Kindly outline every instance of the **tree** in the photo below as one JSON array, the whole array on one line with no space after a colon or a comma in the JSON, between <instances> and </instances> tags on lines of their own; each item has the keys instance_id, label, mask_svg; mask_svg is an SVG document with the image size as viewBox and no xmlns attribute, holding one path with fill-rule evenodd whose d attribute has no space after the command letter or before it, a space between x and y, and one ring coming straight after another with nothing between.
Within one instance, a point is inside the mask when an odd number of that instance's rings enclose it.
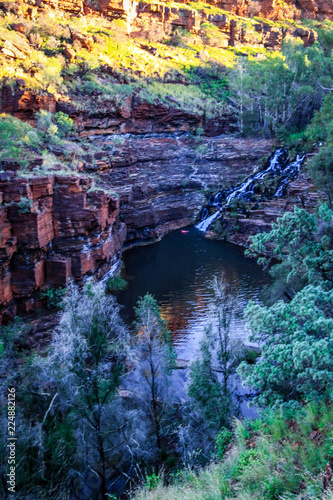
<instances>
[{"instance_id":1,"label":"tree","mask_svg":"<svg viewBox=\"0 0 333 500\"><path fill-rule=\"evenodd\" d=\"M278 405L284 402L307 401L321 397L333 389L333 290L326 290L321 286L308 285L295 295L291 302L287 303L278 300L272 307L261 306L250 302L246 310L246 316L249 321L252 332L251 340L260 343L262 350L260 361L253 365L242 363L239 368L239 372L245 384L251 386L258 391L258 395L254 398L254 402L262 407Z\"/></svg>"},{"instance_id":2,"label":"tree","mask_svg":"<svg viewBox=\"0 0 333 500\"><path fill-rule=\"evenodd\" d=\"M272 230L268 233L261 233L251 237L250 255L258 257L258 262L270 268L270 274L275 280L269 291L271 303L283 296L289 300L306 285L311 284L326 283L327 286L332 286L333 278L333 211L324 203L318 207L318 214L309 214L306 210L295 207L293 212L287 212L272 225Z\"/></svg>"},{"instance_id":3,"label":"tree","mask_svg":"<svg viewBox=\"0 0 333 500\"><path fill-rule=\"evenodd\" d=\"M332 60L325 53L318 43L306 48L301 40L284 42L281 52L273 52L260 59L250 57L245 61L241 59L231 73L230 86L235 95L238 106L237 111L241 130L248 134L252 134L262 131L267 135L280 134L284 131L295 132L303 130L312 118L315 110L320 108L325 91L323 87L332 87Z\"/></svg>"},{"instance_id":4,"label":"tree","mask_svg":"<svg viewBox=\"0 0 333 500\"><path fill-rule=\"evenodd\" d=\"M107 498L107 481L121 477L126 483L139 474L141 463L147 459L147 436L150 432L143 411L135 407L135 399L122 396L120 389L130 370L130 358L129 333L119 315L119 308L114 297L106 295L101 285L92 283L81 290L73 284L69 284L63 303L64 308L59 323L46 350L41 355L31 352L27 326L18 321L13 325L1 328L0 359L0 394L3 400L7 399L8 387L16 387L16 422L21 434L17 442L17 456L24 467L17 467L16 482L18 492L34 498L64 498L85 480L89 472L98 478L98 485L92 485L92 498ZM0 460L0 494L6 495L7 456L6 451L7 409L4 405L0 414L1 423L0 440L4 445Z\"/></svg>"},{"instance_id":5,"label":"tree","mask_svg":"<svg viewBox=\"0 0 333 500\"><path fill-rule=\"evenodd\" d=\"M17 433L16 450L16 465L25 464L16 468L16 489L20 494L40 498L63 497L68 490L71 478L71 472L76 466L75 454L76 450L76 444L73 433L73 427L68 416L68 412L57 412L53 413L55 397L53 380L45 370L45 358L32 351L29 339L29 326L17 318L14 323L0 329L2 345L0 359L0 388L2 401L6 401L8 396L8 389L15 389L15 417ZM8 492L6 483L8 470L8 437L7 430L8 418L6 405L2 405L0 416L1 420L0 438L4 445L0 460L1 481L0 486L0 496L5 499Z\"/></svg>"},{"instance_id":6,"label":"tree","mask_svg":"<svg viewBox=\"0 0 333 500\"><path fill-rule=\"evenodd\" d=\"M118 453L122 445L126 444L127 438L125 431L126 422L123 417L121 401L116 391L125 372L125 357L128 350L128 332L119 316L119 309L113 296L106 296L101 286L91 284L81 291L72 283L64 300L64 313L54 335L51 351L47 363L52 367L58 398L56 402L67 412L71 409L72 417L77 429L76 435L78 450L81 454L80 462L95 473L100 478L100 492L105 499L107 491L106 485L108 476L115 467L119 468L124 459L124 453Z\"/></svg>"},{"instance_id":7,"label":"tree","mask_svg":"<svg viewBox=\"0 0 333 500\"><path fill-rule=\"evenodd\" d=\"M264 254L269 249L280 261L272 267L272 276L279 279L280 294L289 302L280 300L269 306L261 306L250 302L246 310L246 314L252 330L251 340L262 344L262 353L259 362L251 366L244 363L239 367L239 373L245 382L259 392L253 401L262 406L280 405L280 403L306 401L324 396L333 389L333 340L332 336L333 314L333 211L324 203L318 208L317 215L309 214L303 209L295 208L293 213L287 213L274 224L270 233L257 235L252 238L252 249L257 255ZM263 256L260 260L267 263L267 258Z\"/></svg>"},{"instance_id":8,"label":"tree","mask_svg":"<svg viewBox=\"0 0 333 500\"><path fill-rule=\"evenodd\" d=\"M150 423L153 430L152 454L154 449L160 454L162 449L162 439L167 434L170 423L168 419L171 409L169 389L171 382L171 375L176 356L166 324L161 315L157 302L150 294L146 294L144 298L139 299L136 309L136 325L137 336L134 350L135 374L137 385L135 392L138 401ZM158 469L158 456L156 468Z\"/></svg>"},{"instance_id":9,"label":"tree","mask_svg":"<svg viewBox=\"0 0 333 500\"><path fill-rule=\"evenodd\" d=\"M306 128L306 136L309 141L321 143L319 153L314 156L310 161L308 166L309 172L317 187L325 191L329 197L331 204L333 199L333 114L332 108L333 104L333 96L331 92L324 98L323 105L319 111L317 111L309 126Z\"/></svg>"},{"instance_id":10,"label":"tree","mask_svg":"<svg viewBox=\"0 0 333 500\"><path fill-rule=\"evenodd\" d=\"M223 427L229 424L233 409L232 395L233 391L231 380L240 361L241 352L239 343L231 340L230 333L230 325L235 312L236 298L230 286L223 277L220 281L216 277L213 281L214 294L213 305L213 311L217 325L210 324L206 329L200 345L200 357L191 365L190 382L188 390L194 409L202 415L209 428L217 432ZM217 373L221 373L220 378Z\"/></svg>"}]
</instances>

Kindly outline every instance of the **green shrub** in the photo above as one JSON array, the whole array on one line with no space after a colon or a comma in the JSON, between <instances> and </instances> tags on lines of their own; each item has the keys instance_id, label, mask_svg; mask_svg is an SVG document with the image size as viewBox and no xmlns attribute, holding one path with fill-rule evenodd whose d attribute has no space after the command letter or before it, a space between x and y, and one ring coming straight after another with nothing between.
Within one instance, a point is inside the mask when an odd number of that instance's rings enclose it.
<instances>
[{"instance_id":1,"label":"green shrub","mask_svg":"<svg viewBox=\"0 0 333 500\"><path fill-rule=\"evenodd\" d=\"M106 289L107 293L116 293L122 291L126 289L128 285L127 281L121 277L120 273L117 274L117 275L107 280Z\"/></svg>"},{"instance_id":2,"label":"green shrub","mask_svg":"<svg viewBox=\"0 0 333 500\"><path fill-rule=\"evenodd\" d=\"M64 296L66 293L66 288L60 288L62 287L57 288L49 287L48 288L42 291L41 292L40 296L45 302L46 307L49 309L62 309L63 307L63 300Z\"/></svg>"},{"instance_id":3,"label":"green shrub","mask_svg":"<svg viewBox=\"0 0 333 500\"><path fill-rule=\"evenodd\" d=\"M216 438L216 444L217 454L220 459L222 459L223 458L228 445L230 444L233 438L233 433L229 430L225 428L223 428L218 434Z\"/></svg>"},{"instance_id":4,"label":"green shrub","mask_svg":"<svg viewBox=\"0 0 333 500\"><path fill-rule=\"evenodd\" d=\"M238 459L237 463L234 468L231 475L234 477L236 477L242 474L248 468L249 468L253 467L254 463L255 462L261 459L258 451L253 448L252 448L244 450L238 457Z\"/></svg>"},{"instance_id":5,"label":"green shrub","mask_svg":"<svg viewBox=\"0 0 333 500\"><path fill-rule=\"evenodd\" d=\"M0 161L13 161L25 166L27 162L27 152L23 153L29 143L29 134L33 129L29 124L25 123L20 120L5 114L0 114Z\"/></svg>"},{"instance_id":6,"label":"green shrub","mask_svg":"<svg viewBox=\"0 0 333 500\"><path fill-rule=\"evenodd\" d=\"M30 213L31 207L32 209L33 202L32 200L25 197L22 197L20 201L17 205L19 214L23 214Z\"/></svg>"},{"instance_id":7,"label":"green shrub","mask_svg":"<svg viewBox=\"0 0 333 500\"><path fill-rule=\"evenodd\" d=\"M65 137L72 132L76 130L76 126L74 124L73 120L66 114L62 112L57 112L54 116L54 121L58 128L58 135L61 137Z\"/></svg>"},{"instance_id":8,"label":"green shrub","mask_svg":"<svg viewBox=\"0 0 333 500\"><path fill-rule=\"evenodd\" d=\"M161 486L162 481L160 477L154 473L151 476L147 475L146 478L145 488L148 490L152 490L156 489L160 484Z\"/></svg>"}]
</instances>

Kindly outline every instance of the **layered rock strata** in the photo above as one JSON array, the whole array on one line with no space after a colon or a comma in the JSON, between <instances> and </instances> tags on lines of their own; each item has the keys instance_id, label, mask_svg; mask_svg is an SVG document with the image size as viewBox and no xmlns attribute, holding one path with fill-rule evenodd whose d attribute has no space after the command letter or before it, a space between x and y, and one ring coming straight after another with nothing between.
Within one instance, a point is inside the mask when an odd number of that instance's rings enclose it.
<instances>
[{"instance_id":1,"label":"layered rock strata","mask_svg":"<svg viewBox=\"0 0 333 500\"><path fill-rule=\"evenodd\" d=\"M273 19L289 19L294 17L298 19L305 17L313 19L324 17L333 18L333 0L287 0L283 1L279 0L209 0L207 2L224 10L243 17L261 16ZM48 6L71 12L76 15L85 14L98 11L109 17L116 18L120 18L126 16L130 20L136 17L137 12L145 9L143 2L138 3L130 0L98 0L93 2L89 0L36 0L26 7L27 13L32 19L35 16L37 7L44 8ZM187 5L190 0L182 0L178 2ZM162 5L157 3L154 12L158 11L157 5ZM196 24L191 21L188 22L192 26ZM23 13L24 7L20 6ZM185 25L184 20L180 25ZM166 10L166 14L170 11Z\"/></svg>"},{"instance_id":2,"label":"layered rock strata","mask_svg":"<svg viewBox=\"0 0 333 500\"><path fill-rule=\"evenodd\" d=\"M101 151L99 160L90 163L90 169L95 171L105 185L111 185L119 193L121 217L127 226L127 244L157 239L170 231L195 222L202 207L206 201L206 194L217 187L235 185L258 168L261 158L271 152L272 142L268 140L253 140L228 136L200 139L189 135L181 136L129 136L123 139L123 143L113 146L114 141L113 136L95 136L94 145Z\"/></svg>"},{"instance_id":3,"label":"layered rock strata","mask_svg":"<svg viewBox=\"0 0 333 500\"><path fill-rule=\"evenodd\" d=\"M61 285L65 286L71 278L81 283L86 276L94 275L99 276L103 275L120 255L121 249L126 236L126 225L118 220L119 208L119 200L116 196L91 188L91 181L86 177L48 176L44 177L18 178L11 172L0 174L0 321L7 321L17 312L28 312L34 309L39 296L38 292L46 286Z\"/></svg>"},{"instance_id":4,"label":"layered rock strata","mask_svg":"<svg viewBox=\"0 0 333 500\"><path fill-rule=\"evenodd\" d=\"M306 209L308 212L313 213L320 202L326 199L325 194L318 192L309 176L305 171L300 174L298 178L290 182L287 195L283 197L270 199L253 205L247 214L237 213L232 213L229 211L225 211L221 224L221 228L225 234L221 236L231 242L243 247L248 248L250 244L250 236L258 233L271 231L273 221L274 222L285 213L293 211L295 206ZM221 237L212 231L207 232L207 237Z\"/></svg>"}]
</instances>

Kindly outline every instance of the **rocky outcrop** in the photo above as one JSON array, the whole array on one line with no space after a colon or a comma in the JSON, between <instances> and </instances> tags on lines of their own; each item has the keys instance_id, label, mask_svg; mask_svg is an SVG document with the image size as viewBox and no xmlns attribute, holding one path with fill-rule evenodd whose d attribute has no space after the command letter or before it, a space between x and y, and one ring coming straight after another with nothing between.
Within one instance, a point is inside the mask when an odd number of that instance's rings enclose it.
<instances>
[{"instance_id":1,"label":"rocky outcrop","mask_svg":"<svg viewBox=\"0 0 333 500\"><path fill-rule=\"evenodd\" d=\"M217 14L207 8L195 9L186 5L186 1L178 7L152 1L146 1L138 2L130 0L100 0L92 2L84 2L77 0L40 0L36 1L35 11L31 13L32 6L24 3L20 4L20 14L25 17L32 18L50 8L62 10L68 12L73 16L84 15L101 15L110 20L121 19L126 22L126 34L134 38L145 38L151 40L161 40L173 33L176 28L181 28L190 32L195 35L204 36L205 27L208 23L217 27L217 33L209 35L210 39L209 44L221 48L230 46L239 47L250 44L256 47L263 47L274 50L280 49L284 39L299 37L303 40L306 46L313 44L316 39L316 33L308 28L300 29L291 25L279 26L263 21L258 18L246 21L244 17L252 18L258 16L273 20L293 19L298 20L302 17L319 18L323 16L333 19L333 0L326 2L322 0L290 0L284 3L277 0L254 1L250 0L234 0L218 1L212 0L208 2L226 12ZM25 59L30 53L32 47L24 34L17 31L10 34L10 40L6 32L2 37L0 29L0 36L5 40L1 51L8 57L19 59ZM72 35L72 41L89 50L94 40L75 31ZM73 48L69 45L64 48L63 53L67 59L71 60L75 55Z\"/></svg>"},{"instance_id":2,"label":"rocky outcrop","mask_svg":"<svg viewBox=\"0 0 333 500\"><path fill-rule=\"evenodd\" d=\"M223 216L221 223L222 238L241 246L248 248L250 243L249 236L262 232L270 232L273 223L286 212L292 212L295 206L306 209L310 213L314 212L319 202L326 199L325 195L317 191L310 177L303 171L296 180L290 182L287 195L280 198L273 198L263 202L257 203L253 203L249 210L246 214L242 213L237 213L226 210ZM207 237L221 237L212 231L208 231Z\"/></svg>"},{"instance_id":3,"label":"rocky outcrop","mask_svg":"<svg viewBox=\"0 0 333 500\"><path fill-rule=\"evenodd\" d=\"M0 113L6 113L11 114L17 118L26 121L34 121L34 113L41 109L49 111L53 113L56 111L56 99L54 95L48 93L41 95L29 90L13 90L8 86L2 86L0 90Z\"/></svg>"},{"instance_id":4,"label":"rocky outcrop","mask_svg":"<svg viewBox=\"0 0 333 500\"><path fill-rule=\"evenodd\" d=\"M125 98L120 106L111 98L105 98L102 105L95 101L96 96L88 96L90 109L79 111L70 102L64 101L57 102L56 107L57 111L62 111L70 115L74 120L81 137L110 136L120 133L119 142L127 134L141 135L146 134L168 134L194 132L202 125L206 135L213 136L235 132L237 129L236 118L233 108L225 103L225 113L217 119L211 119L186 111L173 102L172 96L167 96L168 102L157 102L152 103L134 94ZM87 101L87 96L75 96L75 100L81 99Z\"/></svg>"},{"instance_id":5,"label":"rocky outcrop","mask_svg":"<svg viewBox=\"0 0 333 500\"><path fill-rule=\"evenodd\" d=\"M290 18L291 12L296 20L302 17L313 19L320 19L324 17L332 19L333 17L333 0L285 0L283 3L278 0L262 0L261 3L261 12L265 17L273 19L281 19ZM249 2L250 6L251 2Z\"/></svg>"},{"instance_id":6,"label":"rocky outcrop","mask_svg":"<svg viewBox=\"0 0 333 500\"><path fill-rule=\"evenodd\" d=\"M171 34L175 28L179 27L195 34L203 34L204 27L208 22L218 29L215 35L210 33L209 44L220 48L233 47L240 47L248 45L276 50L281 49L282 41L289 38L300 37L306 46L312 45L316 39L316 33L310 29L304 28L300 30L298 28L275 26L270 23L258 20L245 22L244 18L238 18L224 14L212 14L207 8L199 11L189 7L183 8L170 7L162 4L155 4L151 2L139 2L135 16L131 16L129 23L129 30L131 37L149 38L157 40ZM252 17L249 3L242 2L243 8L239 7L241 2L234 1L229 3L217 2L207 2L213 3L222 9L235 13L241 16ZM267 8L264 13L259 10L257 14L261 14L267 18L278 20L300 18L302 14L286 16L286 12ZM124 17L128 18L124 10ZM254 2L258 6L259 2Z\"/></svg>"},{"instance_id":7,"label":"rocky outcrop","mask_svg":"<svg viewBox=\"0 0 333 500\"><path fill-rule=\"evenodd\" d=\"M159 238L171 230L182 227L195 221L206 199L205 194L219 186L235 185L257 168L262 157L270 153L272 141L244 139L229 135L213 138L199 139L186 135L175 137L126 137L123 143L111 148L112 141L111 137L95 137L95 145L104 155L95 166L95 171L106 185L111 184L120 195L120 214L127 226L127 245Z\"/></svg>"},{"instance_id":8,"label":"rocky outcrop","mask_svg":"<svg viewBox=\"0 0 333 500\"><path fill-rule=\"evenodd\" d=\"M323 17L333 18L333 0L287 0L283 1L279 0L210 0L207 2L226 11L244 17L262 16L268 18L277 20L286 19L298 19L305 17L313 19ZM148 2L141 2L138 4L130 0L100 0L94 1L88 0L84 1L80 0L42 0L36 0L35 5L45 5L71 12L76 15L100 12L109 17L115 18L126 17L129 22L135 17L138 11L144 12L147 8ZM194 16L188 12L193 12L188 7L179 9L170 7L157 2L149 4L155 6L150 11L154 14L162 11L166 17L170 13L180 15L173 20L174 25L183 26L187 28L198 27ZM34 14L31 6L28 13L32 18ZM181 3L187 5L191 0L183 0ZM25 7L21 7L22 12ZM188 18L184 21L183 17Z\"/></svg>"},{"instance_id":9,"label":"rocky outcrop","mask_svg":"<svg viewBox=\"0 0 333 500\"><path fill-rule=\"evenodd\" d=\"M65 176L54 176L23 178L17 178L13 172L0 173L0 257L0 322L9 320L15 313L18 307L19 312L28 312L38 305L38 292L46 286L59 285L66 285L71 277L80 283L88 275L102 276L119 257L126 235L126 225L119 221L119 199L114 195L90 188L92 183L87 177Z\"/></svg>"}]
</instances>

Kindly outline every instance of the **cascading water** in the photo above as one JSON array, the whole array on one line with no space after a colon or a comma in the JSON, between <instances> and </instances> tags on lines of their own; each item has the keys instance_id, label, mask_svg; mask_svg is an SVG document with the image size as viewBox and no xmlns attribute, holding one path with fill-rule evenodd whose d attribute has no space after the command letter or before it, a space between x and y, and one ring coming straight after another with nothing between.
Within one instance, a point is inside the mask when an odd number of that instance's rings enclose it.
<instances>
[{"instance_id":1,"label":"cascading water","mask_svg":"<svg viewBox=\"0 0 333 500\"><path fill-rule=\"evenodd\" d=\"M206 232L214 220L223 213L223 208L228 206L233 199L243 199L249 201L252 199L257 182L263 180L267 175L271 174L280 176L280 184L274 195L276 197L283 196L286 192L290 181L294 179L299 175L305 156L301 157L298 154L296 160L288 164L287 159L287 151L281 148L276 150L269 163L267 168L247 178L240 186L220 192L210 198L209 205L220 208L215 213L209 216L208 210L205 206L202 212L200 222L195 227L201 231ZM225 203L222 202L225 198Z\"/></svg>"}]
</instances>

